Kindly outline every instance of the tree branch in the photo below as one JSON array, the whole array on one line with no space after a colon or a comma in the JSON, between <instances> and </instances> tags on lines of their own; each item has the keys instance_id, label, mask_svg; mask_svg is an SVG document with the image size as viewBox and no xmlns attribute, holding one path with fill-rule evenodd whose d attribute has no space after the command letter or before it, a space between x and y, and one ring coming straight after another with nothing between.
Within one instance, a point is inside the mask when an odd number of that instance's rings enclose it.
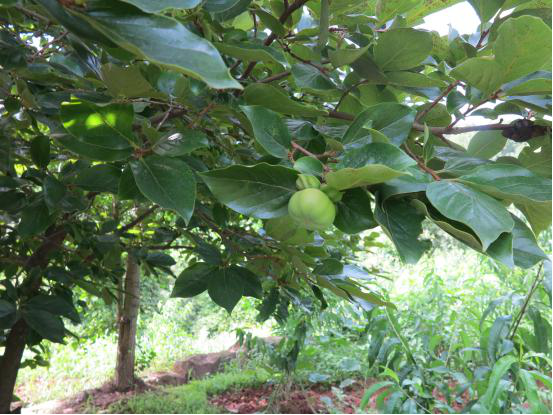
<instances>
[{"instance_id":1,"label":"tree branch","mask_svg":"<svg viewBox=\"0 0 553 415\"><path fill-rule=\"evenodd\" d=\"M422 111L416 116L415 121L419 121L431 111L439 102L440 101L452 91L460 82L461 81L457 80L456 81L452 83L431 103L429 107L428 107Z\"/></svg>"},{"instance_id":2,"label":"tree branch","mask_svg":"<svg viewBox=\"0 0 553 415\"><path fill-rule=\"evenodd\" d=\"M123 226L117 230L118 233L122 233L132 228L136 225L142 221L148 216L154 212L158 207L154 206L144 212L129 223L128 224Z\"/></svg>"},{"instance_id":3,"label":"tree branch","mask_svg":"<svg viewBox=\"0 0 553 415\"><path fill-rule=\"evenodd\" d=\"M308 0L297 0L287 8L279 18L280 23L284 23L292 13L303 6ZM258 62L254 61L249 64L240 79L246 79L251 73L255 67ZM264 42L264 46L268 46L272 44L274 40L276 40L277 36L273 31L267 38Z\"/></svg>"}]
</instances>

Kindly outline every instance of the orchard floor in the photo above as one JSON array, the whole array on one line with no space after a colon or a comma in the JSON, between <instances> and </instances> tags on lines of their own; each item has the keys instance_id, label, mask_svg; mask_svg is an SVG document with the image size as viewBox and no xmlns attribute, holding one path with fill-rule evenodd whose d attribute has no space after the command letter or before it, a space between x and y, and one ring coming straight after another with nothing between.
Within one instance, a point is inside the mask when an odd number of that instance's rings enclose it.
<instances>
[{"instance_id":1,"label":"orchard floor","mask_svg":"<svg viewBox=\"0 0 553 415\"><path fill-rule=\"evenodd\" d=\"M209 405L202 409L202 413L220 413L243 414L261 413L306 414L339 413L357 413L364 392L367 386L364 382L356 382L346 388L341 389L327 385L315 384L305 388L293 385L288 388L265 384L251 387L233 388L219 394L207 397ZM50 401L22 409L23 414L55 413L62 414L91 413L133 413L131 408L127 406L129 400L133 400L142 395L154 394L163 399L167 392L176 387L157 387L141 382L135 389L127 392L117 392L107 384L100 388L82 392L72 398L56 401ZM374 407L374 402L369 402L369 411ZM182 413L193 413L184 410Z\"/></svg>"}]
</instances>

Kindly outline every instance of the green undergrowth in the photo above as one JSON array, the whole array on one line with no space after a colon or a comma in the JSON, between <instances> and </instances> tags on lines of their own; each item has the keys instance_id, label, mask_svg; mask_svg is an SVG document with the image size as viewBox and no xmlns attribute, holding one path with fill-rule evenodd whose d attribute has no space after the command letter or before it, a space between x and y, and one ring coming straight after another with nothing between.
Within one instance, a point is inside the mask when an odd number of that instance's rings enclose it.
<instances>
[{"instance_id":1,"label":"green undergrowth","mask_svg":"<svg viewBox=\"0 0 553 415\"><path fill-rule=\"evenodd\" d=\"M221 413L220 409L209 403L209 397L230 390L262 385L269 379L266 371L249 369L243 370L235 367L226 371L201 380L196 380L184 385L165 388L159 391L140 394L112 405L107 409L106 413ZM95 412L94 408L85 408L87 413Z\"/></svg>"}]
</instances>

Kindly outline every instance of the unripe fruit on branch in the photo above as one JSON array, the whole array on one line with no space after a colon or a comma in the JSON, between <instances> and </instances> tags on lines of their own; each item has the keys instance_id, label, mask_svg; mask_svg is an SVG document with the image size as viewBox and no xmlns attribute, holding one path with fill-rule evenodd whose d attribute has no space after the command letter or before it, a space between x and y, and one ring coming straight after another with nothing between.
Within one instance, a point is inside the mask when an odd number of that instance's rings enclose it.
<instances>
[{"instance_id":1,"label":"unripe fruit on branch","mask_svg":"<svg viewBox=\"0 0 553 415\"><path fill-rule=\"evenodd\" d=\"M311 230L325 230L333 224L336 213L336 209L333 203L325 193L317 189L310 188L296 192L291 198L288 205L288 211L291 218L304 228Z\"/></svg>"},{"instance_id":2,"label":"unripe fruit on branch","mask_svg":"<svg viewBox=\"0 0 553 415\"><path fill-rule=\"evenodd\" d=\"M296 181L296 185L299 190L302 190L310 188L318 189L320 186L320 182L315 176L304 174L299 174L297 179Z\"/></svg>"},{"instance_id":3,"label":"unripe fruit on branch","mask_svg":"<svg viewBox=\"0 0 553 415\"><path fill-rule=\"evenodd\" d=\"M320 190L324 192L334 203L338 202L342 199L343 193L327 184L323 184L322 186L321 184Z\"/></svg>"}]
</instances>

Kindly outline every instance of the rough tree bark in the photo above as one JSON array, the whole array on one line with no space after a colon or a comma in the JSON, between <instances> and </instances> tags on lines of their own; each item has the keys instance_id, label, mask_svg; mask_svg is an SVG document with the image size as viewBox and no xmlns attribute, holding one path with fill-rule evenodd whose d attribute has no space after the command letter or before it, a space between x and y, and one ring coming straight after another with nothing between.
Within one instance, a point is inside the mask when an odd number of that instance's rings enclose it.
<instances>
[{"instance_id":1,"label":"rough tree bark","mask_svg":"<svg viewBox=\"0 0 553 415\"><path fill-rule=\"evenodd\" d=\"M135 257L129 253L127 259L127 267L124 285L124 303L119 317L118 326L118 341L117 358L115 376L115 388L122 391L132 388L135 380L134 375L137 321L140 299L140 281L139 266Z\"/></svg>"},{"instance_id":2,"label":"rough tree bark","mask_svg":"<svg viewBox=\"0 0 553 415\"><path fill-rule=\"evenodd\" d=\"M13 326L7 338L5 351L0 362L0 413L9 413L18 372L23 355L26 343L26 338L29 330L25 321L21 319Z\"/></svg>"}]
</instances>

